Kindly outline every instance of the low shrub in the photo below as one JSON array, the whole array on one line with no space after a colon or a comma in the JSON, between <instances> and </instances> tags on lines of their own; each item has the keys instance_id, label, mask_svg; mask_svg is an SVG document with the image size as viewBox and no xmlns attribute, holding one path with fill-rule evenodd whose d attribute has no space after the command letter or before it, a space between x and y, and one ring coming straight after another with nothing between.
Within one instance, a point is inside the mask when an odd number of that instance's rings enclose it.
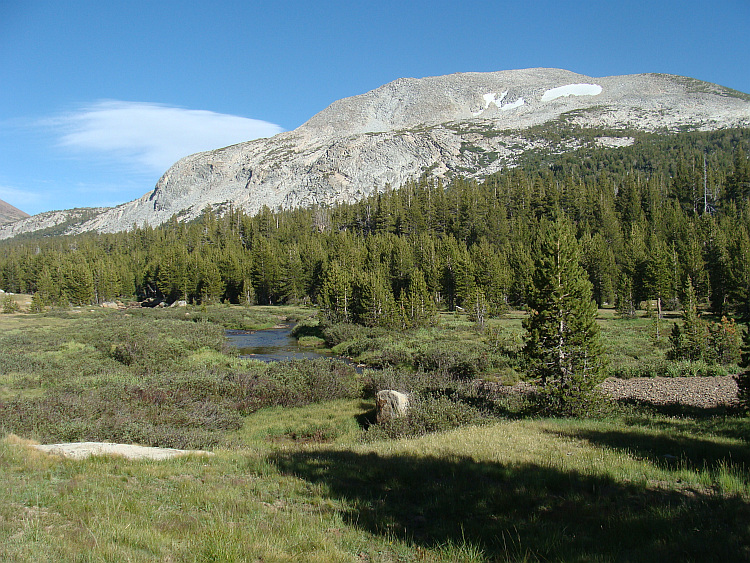
<instances>
[{"instance_id":1,"label":"low shrub","mask_svg":"<svg viewBox=\"0 0 750 563\"><path fill-rule=\"evenodd\" d=\"M2 313L9 314L16 313L20 311L20 307L14 298L10 295L4 295L2 299L0 304Z\"/></svg>"},{"instance_id":2,"label":"low shrub","mask_svg":"<svg viewBox=\"0 0 750 563\"><path fill-rule=\"evenodd\" d=\"M183 448L203 448L223 443L225 432L240 429L243 420L231 401L226 399L205 401L191 394L189 389L154 385L144 388L111 383L88 392L73 389L56 391L37 399L21 398L4 401L0 423L4 430L45 442L103 441L137 443L142 445Z\"/></svg>"},{"instance_id":3,"label":"low shrub","mask_svg":"<svg viewBox=\"0 0 750 563\"><path fill-rule=\"evenodd\" d=\"M172 368L177 361L193 352L203 349L208 349L225 352L228 350L223 330L220 326L206 322L197 324L165 319L159 319L146 323L136 318L112 315L96 322L88 337L89 342L106 355L120 363L127 366L137 366L150 373L164 371Z\"/></svg>"},{"instance_id":4,"label":"low shrub","mask_svg":"<svg viewBox=\"0 0 750 563\"><path fill-rule=\"evenodd\" d=\"M560 417L571 418L598 418L610 416L618 411L618 405L596 389L588 390L576 390L572 392L557 387L550 389L536 388L527 395L524 416Z\"/></svg>"},{"instance_id":5,"label":"low shrub","mask_svg":"<svg viewBox=\"0 0 750 563\"><path fill-rule=\"evenodd\" d=\"M455 378L466 379L474 378L489 368L489 350L485 344L476 342L450 341L439 341L425 345L415 356L414 363L417 368L427 371L433 371L441 373L446 373Z\"/></svg>"},{"instance_id":6,"label":"low shrub","mask_svg":"<svg viewBox=\"0 0 750 563\"><path fill-rule=\"evenodd\" d=\"M378 391L389 389L409 394L410 403L407 415L382 424L370 425L364 439L371 440L422 435L431 432L446 430L468 424L476 424L495 419L521 416L529 410L527 395L519 392L499 392L495 386L455 378L446 372L429 372L419 371L415 373L390 368L378 371L368 371L365 392L369 395L375 395Z\"/></svg>"},{"instance_id":7,"label":"low shrub","mask_svg":"<svg viewBox=\"0 0 750 563\"><path fill-rule=\"evenodd\" d=\"M328 347L331 348L345 342L365 340L371 333L370 329L360 325L345 323L338 323L330 325L324 326L323 331L323 337Z\"/></svg>"},{"instance_id":8,"label":"low shrub","mask_svg":"<svg viewBox=\"0 0 750 563\"><path fill-rule=\"evenodd\" d=\"M364 437L366 441L419 436L429 433L448 430L469 424L478 424L492 419L489 413L468 403L457 392L449 393L434 392L423 394L413 394L410 398L409 410L406 416L394 419L386 423L370 426Z\"/></svg>"},{"instance_id":9,"label":"low shrub","mask_svg":"<svg viewBox=\"0 0 750 563\"><path fill-rule=\"evenodd\" d=\"M356 398L362 395L362 382L353 366L340 361L319 358L312 360L300 360L289 362L277 362L268 364L260 371L231 375L230 380L235 387L233 394L237 399L237 407L242 414L249 414L261 408L272 406L294 407L331 400L347 398Z\"/></svg>"},{"instance_id":10,"label":"low shrub","mask_svg":"<svg viewBox=\"0 0 750 563\"><path fill-rule=\"evenodd\" d=\"M293 328L291 332L291 336L300 340L306 337L313 337L325 340L324 335L324 325L316 318L307 318L299 321Z\"/></svg>"},{"instance_id":11,"label":"low shrub","mask_svg":"<svg viewBox=\"0 0 750 563\"><path fill-rule=\"evenodd\" d=\"M299 346L309 348L321 348L325 347L325 340L314 336L305 336L298 338L297 343L298 341Z\"/></svg>"}]
</instances>

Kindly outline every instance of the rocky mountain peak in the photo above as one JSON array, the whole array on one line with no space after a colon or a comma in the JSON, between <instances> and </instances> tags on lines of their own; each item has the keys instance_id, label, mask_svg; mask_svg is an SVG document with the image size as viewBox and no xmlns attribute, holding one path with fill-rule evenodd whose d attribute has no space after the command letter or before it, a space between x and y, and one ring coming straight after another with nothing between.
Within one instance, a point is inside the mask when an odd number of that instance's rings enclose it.
<instances>
[{"instance_id":1,"label":"rocky mountain peak","mask_svg":"<svg viewBox=\"0 0 750 563\"><path fill-rule=\"evenodd\" d=\"M591 135L575 140L577 128L603 132L595 141L602 146L621 146L630 142L633 131L705 130L750 126L750 95L690 78L661 74L591 77L560 69L536 68L485 73L463 73L427 78L402 78L360 95L336 101L293 131L183 158L164 174L153 190L138 200L99 212L83 222L66 221L67 232L127 230L135 224L159 225L176 214L184 221L198 216L207 206L219 211L232 206L253 213L264 207L282 208L350 202L424 174L445 179L457 174L480 178L516 164L525 152L544 149L562 152L591 143ZM562 145L539 131L539 126L550 133L566 128L569 139ZM0 237L13 236L8 229L0 228ZM24 226L16 222L14 233ZM534 136L526 133L535 126Z\"/></svg>"}]
</instances>

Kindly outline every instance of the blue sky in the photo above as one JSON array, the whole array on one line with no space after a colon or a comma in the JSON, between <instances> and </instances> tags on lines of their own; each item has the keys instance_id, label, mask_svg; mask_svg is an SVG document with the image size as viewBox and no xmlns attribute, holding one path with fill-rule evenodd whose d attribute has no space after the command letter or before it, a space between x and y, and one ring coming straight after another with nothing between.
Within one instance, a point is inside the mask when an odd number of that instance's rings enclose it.
<instances>
[{"instance_id":1,"label":"blue sky","mask_svg":"<svg viewBox=\"0 0 750 563\"><path fill-rule=\"evenodd\" d=\"M576 1L394 1L364 2L238 1L194 2L121 0L0 0L0 199L32 214L55 209L120 204L149 192L163 172L181 156L295 128L335 100L365 92L400 77L420 77L472 71L490 71L535 67L563 68L591 76L657 72L686 75L750 93L750 0Z\"/></svg>"}]
</instances>

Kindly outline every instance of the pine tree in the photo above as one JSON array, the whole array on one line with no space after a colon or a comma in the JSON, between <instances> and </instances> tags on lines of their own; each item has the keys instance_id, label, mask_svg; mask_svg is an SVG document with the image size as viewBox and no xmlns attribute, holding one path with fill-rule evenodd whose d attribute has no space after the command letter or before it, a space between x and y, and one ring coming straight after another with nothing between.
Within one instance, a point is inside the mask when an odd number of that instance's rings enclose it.
<instances>
[{"instance_id":1,"label":"pine tree","mask_svg":"<svg viewBox=\"0 0 750 563\"><path fill-rule=\"evenodd\" d=\"M682 328L675 324L670 337L671 348L668 354L670 359L701 360L705 359L708 339L708 325L698 316L695 294L691 279L687 278L682 315Z\"/></svg>"},{"instance_id":2,"label":"pine tree","mask_svg":"<svg viewBox=\"0 0 750 563\"><path fill-rule=\"evenodd\" d=\"M616 309L620 317L630 319L636 318L636 308L634 300L634 294L632 278L624 271L620 271L618 278L616 297Z\"/></svg>"},{"instance_id":3,"label":"pine tree","mask_svg":"<svg viewBox=\"0 0 750 563\"><path fill-rule=\"evenodd\" d=\"M747 325L742 340L742 350L739 366L746 369L737 375L738 397L741 407L746 411L750 410L750 325Z\"/></svg>"},{"instance_id":4,"label":"pine tree","mask_svg":"<svg viewBox=\"0 0 750 563\"><path fill-rule=\"evenodd\" d=\"M710 352L711 360L720 364L727 365L735 364L740 360L741 346L741 337L734 319L729 319L724 315L719 322L713 322L709 328L708 343L708 349Z\"/></svg>"},{"instance_id":5,"label":"pine tree","mask_svg":"<svg viewBox=\"0 0 750 563\"><path fill-rule=\"evenodd\" d=\"M487 317L489 312L489 304L484 293L477 287L469 300L468 307L469 318L476 323L476 327L480 332L484 332Z\"/></svg>"},{"instance_id":6,"label":"pine tree","mask_svg":"<svg viewBox=\"0 0 750 563\"><path fill-rule=\"evenodd\" d=\"M410 275L410 280L408 289L402 297L401 304L404 311L404 317L408 325L414 327L432 325L436 320L436 306L431 296L422 272L415 268Z\"/></svg>"},{"instance_id":7,"label":"pine tree","mask_svg":"<svg viewBox=\"0 0 750 563\"><path fill-rule=\"evenodd\" d=\"M481 291L486 299L487 312L489 316L500 314L507 309L508 297L512 274L506 258L506 253L501 251L488 242L486 238L482 238L479 242L470 249L477 288ZM472 294L472 302L474 297Z\"/></svg>"},{"instance_id":8,"label":"pine tree","mask_svg":"<svg viewBox=\"0 0 750 563\"><path fill-rule=\"evenodd\" d=\"M258 303L271 305L278 302L282 291L282 270L279 257L281 253L277 244L270 240L260 237L256 237L251 255L252 259L252 267L251 274Z\"/></svg>"},{"instance_id":9,"label":"pine tree","mask_svg":"<svg viewBox=\"0 0 750 563\"><path fill-rule=\"evenodd\" d=\"M198 262L198 289L202 303L215 303L220 301L225 290L225 285L215 261L210 257L202 259Z\"/></svg>"},{"instance_id":10,"label":"pine tree","mask_svg":"<svg viewBox=\"0 0 750 563\"><path fill-rule=\"evenodd\" d=\"M528 302L530 314L523 324L527 334L524 352L530 370L537 380L551 410L559 414L574 414L582 405L601 378L602 370L601 348L598 327L595 322L597 309L591 295L591 285L580 263L580 252L570 224L564 219L559 219L542 226Z\"/></svg>"},{"instance_id":11,"label":"pine tree","mask_svg":"<svg viewBox=\"0 0 750 563\"><path fill-rule=\"evenodd\" d=\"M337 261L333 261L326 266L323 285L321 290L320 303L322 311L331 322L350 322L352 318L352 285L353 283L351 271Z\"/></svg>"},{"instance_id":12,"label":"pine tree","mask_svg":"<svg viewBox=\"0 0 750 563\"><path fill-rule=\"evenodd\" d=\"M61 265L62 281L62 286L64 297L71 305L85 305L93 302L94 298L94 287L93 276L89 266L84 257L79 254L73 254Z\"/></svg>"},{"instance_id":13,"label":"pine tree","mask_svg":"<svg viewBox=\"0 0 750 563\"><path fill-rule=\"evenodd\" d=\"M351 293L350 312L352 320L356 323L368 326L392 326L395 313L395 304L393 296L385 275L381 270L374 271L356 272L351 285Z\"/></svg>"}]
</instances>

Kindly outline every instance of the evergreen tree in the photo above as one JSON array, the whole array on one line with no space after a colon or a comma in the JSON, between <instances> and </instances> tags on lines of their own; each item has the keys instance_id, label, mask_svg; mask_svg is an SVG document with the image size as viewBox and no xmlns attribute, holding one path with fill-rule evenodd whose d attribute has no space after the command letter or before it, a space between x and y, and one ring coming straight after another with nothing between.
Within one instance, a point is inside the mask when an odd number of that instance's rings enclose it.
<instances>
[{"instance_id":1,"label":"evergreen tree","mask_svg":"<svg viewBox=\"0 0 750 563\"><path fill-rule=\"evenodd\" d=\"M351 317L354 322L368 326L381 326L388 327L394 325L395 311L395 303L391 290L386 281L386 277L380 269L375 271L357 272L351 285L351 302L350 307ZM327 290L329 286L324 286Z\"/></svg>"},{"instance_id":2,"label":"evergreen tree","mask_svg":"<svg viewBox=\"0 0 750 563\"><path fill-rule=\"evenodd\" d=\"M500 251L488 242L487 238L483 238L470 249L477 288L486 297L487 315L497 315L507 310L509 289L511 284L511 272L504 252Z\"/></svg>"},{"instance_id":3,"label":"evergreen tree","mask_svg":"<svg viewBox=\"0 0 750 563\"><path fill-rule=\"evenodd\" d=\"M730 259L727 240L732 240L728 233L730 229L725 230L724 226L716 222L713 218L709 218L708 229L708 238L706 246L706 259L710 288L711 309L714 313L722 314L726 312L730 278L729 269Z\"/></svg>"},{"instance_id":4,"label":"evergreen tree","mask_svg":"<svg viewBox=\"0 0 750 563\"><path fill-rule=\"evenodd\" d=\"M668 354L669 359L700 360L705 358L708 335L708 325L698 316L694 288L689 277L684 292L682 318L682 324L681 328L676 322L673 327L670 338L671 348Z\"/></svg>"},{"instance_id":5,"label":"evergreen tree","mask_svg":"<svg viewBox=\"0 0 750 563\"><path fill-rule=\"evenodd\" d=\"M45 306L54 304L60 302L60 293L59 284L55 282L49 268L45 265L41 272L37 282L37 290L34 295L35 301L39 313Z\"/></svg>"},{"instance_id":6,"label":"evergreen tree","mask_svg":"<svg viewBox=\"0 0 750 563\"><path fill-rule=\"evenodd\" d=\"M423 273L418 269L414 269L410 276L409 287L401 301L401 307L403 308L406 324L413 327L431 325L435 323L436 319L436 307L428 289Z\"/></svg>"},{"instance_id":7,"label":"evergreen tree","mask_svg":"<svg viewBox=\"0 0 750 563\"><path fill-rule=\"evenodd\" d=\"M270 240L263 237L255 237L254 246L251 254L252 258L251 274L258 303L271 305L279 301L282 291L282 269L279 257L280 253L277 245ZM266 222L272 222L272 218L267 218Z\"/></svg>"},{"instance_id":8,"label":"evergreen tree","mask_svg":"<svg viewBox=\"0 0 750 563\"><path fill-rule=\"evenodd\" d=\"M741 354L741 337L734 319L728 319L724 315L719 322L713 322L709 328L708 343L708 350L710 354L710 361L725 365L737 364L740 360Z\"/></svg>"},{"instance_id":9,"label":"evergreen tree","mask_svg":"<svg viewBox=\"0 0 750 563\"><path fill-rule=\"evenodd\" d=\"M750 193L750 161L740 143L734 153L734 169L727 179L726 198L735 201L739 201L746 198Z\"/></svg>"},{"instance_id":10,"label":"evergreen tree","mask_svg":"<svg viewBox=\"0 0 750 563\"><path fill-rule=\"evenodd\" d=\"M350 270L342 266L337 260L328 264L325 270L324 280L320 297L320 304L324 315L332 322L350 322L352 319L352 289L353 282Z\"/></svg>"},{"instance_id":11,"label":"evergreen tree","mask_svg":"<svg viewBox=\"0 0 750 563\"><path fill-rule=\"evenodd\" d=\"M93 276L88 263L80 254L77 253L70 256L61 266L62 286L63 299L73 305L83 305L92 303L94 300L94 283Z\"/></svg>"},{"instance_id":12,"label":"evergreen tree","mask_svg":"<svg viewBox=\"0 0 750 563\"><path fill-rule=\"evenodd\" d=\"M585 266L592 284L593 296L599 307L613 302L618 278L618 272L612 247L601 234L597 233L584 241L583 248Z\"/></svg>"},{"instance_id":13,"label":"evergreen tree","mask_svg":"<svg viewBox=\"0 0 750 563\"><path fill-rule=\"evenodd\" d=\"M209 258L201 259L198 263L198 289L201 303L214 303L220 301L225 291L225 286L220 272L215 261Z\"/></svg>"},{"instance_id":14,"label":"evergreen tree","mask_svg":"<svg viewBox=\"0 0 750 563\"><path fill-rule=\"evenodd\" d=\"M738 313L745 319L750 319L750 236L745 228L739 226L733 230L733 235L728 245L728 257L727 270L729 286L727 293L727 300Z\"/></svg>"},{"instance_id":15,"label":"evergreen tree","mask_svg":"<svg viewBox=\"0 0 750 563\"><path fill-rule=\"evenodd\" d=\"M572 414L577 411L599 381L602 373L601 347L598 327L595 322L597 309L591 295L591 285L580 263L580 252L570 224L561 217L543 226L536 252L535 265L528 301L530 313L523 325L526 330L526 341L523 352L531 372L536 378L551 411L561 414Z\"/></svg>"},{"instance_id":16,"label":"evergreen tree","mask_svg":"<svg viewBox=\"0 0 750 563\"><path fill-rule=\"evenodd\" d=\"M740 367L745 368L745 370L737 375L738 397L741 407L746 411L750 410L750 325L747 325L742 340Z\"/></svg>"},{"instance_id":17,"label":"evergreen tree","mask_svg":"<svg viewBox=\"0 0 750 563\"><path fill-rule=\"evenodd\" d=\"M484 331L486 322L489 312L489 304L484 293L477 287L474 291L468 303L467 302L468 308L469 318L476 323L477 328L480 332Z\"/></svg>"},{"instance_id":18,"label":"evergreen tree","mask_svg":"<svg viewBox=\"0 0 750 563\"><path fill-rule=\"evenodd\" d=\"M661 300L661 304L675 296L674 285L676 281L675 270L672 260L672 253L666 243L660 239L653 233L649 245L649 252L643 264L643 274L644 290L646 298Z\"/></svg>"}]
</instances>

